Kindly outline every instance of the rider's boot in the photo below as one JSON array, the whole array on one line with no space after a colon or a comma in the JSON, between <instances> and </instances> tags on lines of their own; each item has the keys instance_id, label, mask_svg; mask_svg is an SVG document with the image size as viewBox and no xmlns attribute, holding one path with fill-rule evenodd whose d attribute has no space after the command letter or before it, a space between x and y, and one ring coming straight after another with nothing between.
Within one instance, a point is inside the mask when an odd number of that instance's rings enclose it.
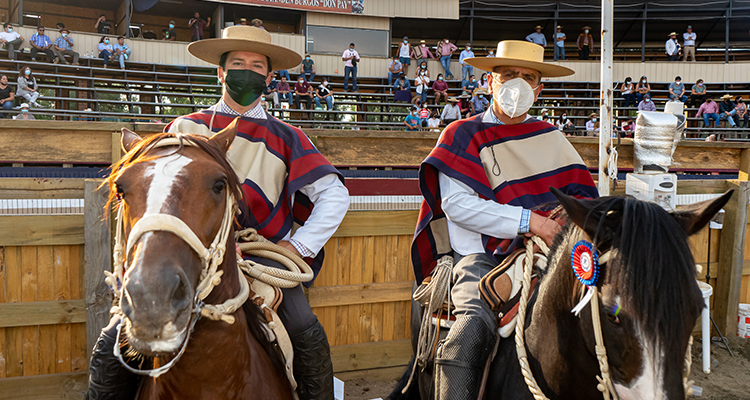
<instances>
[{"instance_id":1,"label":"rider's boot","mask_svg":"<svg viewBox=\"0 0 750 400\"><path fill-rule=\"evenodd\" d=\"M333 372L329 345L325 331L320 322L316 321L310 328L290 338L293 346L294 354L294 363L293 373L298 385L297 391L301 400L333 400Z\"/></svg>"},{"instance_id":2,"label":"rider's boot","mask_svg":"<svg viewBox=\"0 0 750 400\"><path fill-rule=\"evenodd\" d=\"M140 377L130 372L123 367L113 352L117 333L117 326L121 321L121 316L114 316L108 326L102 330L93 350L89 369L90 373L86 398L90 400L133 400L139 387Z\"/></svg>"},{"instance_id":3,"label":"rider's boot","mask_svg":"<svg viewBox=\"0 0 750 400\"><path fill-rule=\"evenodd\" d=\"M435 400L476 400L478 395L485 365L495 340L494 332L479 318L473 317L460 316L456 321L445 340L441 342L437 349L435 360Z\"/></svg>"}]
</instances>

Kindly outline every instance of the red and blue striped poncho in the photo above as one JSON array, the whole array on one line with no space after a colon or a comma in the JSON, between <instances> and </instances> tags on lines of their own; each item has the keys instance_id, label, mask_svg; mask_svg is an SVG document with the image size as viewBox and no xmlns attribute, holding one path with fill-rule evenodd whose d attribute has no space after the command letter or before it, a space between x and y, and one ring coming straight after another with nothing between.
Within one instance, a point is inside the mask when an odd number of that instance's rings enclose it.
<instances>
[{"instance_id":1,"label":"red and blue striped poncho","mask_svg":"<svg viewBox=\"0 0 750 400\"><path fill-rule=\"evenodd\" d=\"M296 227L304 225L313 208L313 204L299 189L329 174L337 174L343 183L343 177L314 146L306 135L299 129L283 122L266 113L266 119L241 117L236 137L227 153L227 157L241 181L245 206L240 208L251 212L242 212L238 217L238 221L243 228L254 228L264 237L275 243L281 240ZM218 112L208 109L178 118L165 127L166 132L199 134L210 136L231 124L238 116ZM325 255L322 248L315 259L306 259L317 277ZM213 124L209 130L212 116Z\"/></svg>"},{"instance_id":2,"label":"red and blue striped poncho","mask_svg":"<svg viewBox=\"0 0 750 400\"><path fill-rule=\"evenodd\" d=\"M483 122L484 113L471 118L454 122L443 131L436 146L420 166L419 183L423 200L411 249L412 264L417 282L421 281L432 272L439 258L452 253L449 237L446 217L442 209L438 176L440 172L469 186L483 199L494 200L501 204L507 204L532 209L556 202L556 197L547 189L551 186L577 198L594 198L599 196L590 173L581 158L566 138L553 125L531 118L521 124L506 125ZM517 237L511 241L481 235L487 254L502 258L520 245L523 238Z\"/></svg>"}]
</instances>

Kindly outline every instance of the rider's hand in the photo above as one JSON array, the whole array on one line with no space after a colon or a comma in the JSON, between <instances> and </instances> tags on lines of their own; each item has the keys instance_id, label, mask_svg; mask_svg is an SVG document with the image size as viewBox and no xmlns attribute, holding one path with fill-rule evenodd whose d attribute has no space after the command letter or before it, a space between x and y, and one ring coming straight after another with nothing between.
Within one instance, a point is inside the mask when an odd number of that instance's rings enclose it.
<instances>
[{"instance_id":1,"label":"rider's hand","mask_svg":"<svg viewBox=\"0 0 750 400\"><path fill-rule=\"evenodd\" d=\"M287 249L299 257L302 258L302 256L298 251L294 245L293 245L288 241L282 240L277 243L278 245Z\"/></svg>"},{"instance_id":2,"label":"rider's hand","mask_svg":"<svg viewBox=\"0 0 750 400\"><path fill-rule=\"evenodd\" d=\"M529 226L530 232L525 235L528 237L536 235L543 239L548 246L552 244L556 235L561 229L560 225L555 221L535 213L531 211L530 216L530 222Z\"/></svg>"}]
</instances>

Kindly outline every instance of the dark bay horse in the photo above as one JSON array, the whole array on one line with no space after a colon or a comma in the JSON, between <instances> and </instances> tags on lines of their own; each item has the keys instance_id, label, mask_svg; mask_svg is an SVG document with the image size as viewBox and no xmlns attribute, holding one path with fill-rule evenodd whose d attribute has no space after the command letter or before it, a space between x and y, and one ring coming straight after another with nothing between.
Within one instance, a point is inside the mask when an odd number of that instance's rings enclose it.
<instances>
[{"instance_id":1,"label":"dark bay horse","mask_svg":"<svg viewBox=\"0 0 750 400\"><path fill-rule=\"evenodd\" d=\"M137 363L153 368L163 366L175 358L184 345L184 352L171 368L158 377L148 376L143 380L139 399L292 399L291 388L278 358L266 340L259 321L260 311L250 300L231 315L233 323L205 318L197 319L196 287L204 274L204 261L192 245L173 232L157 229L146 232L129 244L124 262L125 269L121 306L124 315L122 329L123 354L130 365ZM230 228L225 244L226 251L217 269L223 272L218 283L204 300L205 304L219 304L240 294L240 281L245 279L238 272L234 240L234 209L229 210L229 223L221 225L231 198L241 199L239 180L225 156L236 134L236 123L209 138L197 135L162 134L143 139L134 133L123 129L122 146L129 152L113 168L113 173L108 179L113 201L122 205L123 237L127 238L140 219L167 214L181 220L206 249L218 238L222 225Z\"/></svg>"},{"instance_id":2,"label":"dark bay horse","mask_svg":"<svg viewBox=\"0 0 750 400\"><path fill-rule=\"evenodd\" d=\"M627 197L605 197L594 200L578 200L553 190L567 214L567 222L549 250L547 268L539 271L540 281L530 296L525 323L525 345L531 369L540 388L549 399L603 399L595 378L600 372L596 354L591 304L586 305L578 316L570 312L581 299L584 286L577 280L571 265L571 250L580 239L592 242L600 254L611 251L608 262L602 264L598 282L599 296L590 301L597 301L612 382L621 400L649 399L668 400L684 400L683 368L690 335L703 306L702 296L696 283L696 266L686 237L702 229L731 197L729 192L714 200L697 204L670 214L657 205ZM514 339L510 338L501 340L489 373L484 399L534 399L521 374ZM388 399L433 399L432 365L428 365L413 382L406 394L401 393L411 371L411 366ZM412 306L412 337L418 337L421 308Z\"/></svg>"}]
</instances>

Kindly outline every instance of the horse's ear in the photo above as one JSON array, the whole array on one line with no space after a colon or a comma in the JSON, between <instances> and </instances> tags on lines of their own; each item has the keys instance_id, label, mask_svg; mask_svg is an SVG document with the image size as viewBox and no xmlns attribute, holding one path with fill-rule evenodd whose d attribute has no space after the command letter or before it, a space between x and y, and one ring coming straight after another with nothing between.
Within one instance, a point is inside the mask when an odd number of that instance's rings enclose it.
<instances>
[{"instance_id":1,"label":"horse's ear","mask_svg":"<svg viewBox=\"0 0 750 400\"><path fill-rule=\"evenodd\" d=\"M596 230L598 222L589 217L592 206L588 202L579 200L571 196L567 195L555 188L550 186L549 189L553 193L567 213L569 219L591 236L593 236Z\"/></svg>"},{"instance_id":2,"label":"horse's ear","mask_svg":"<svg viewBox=\"0 0 750 400\"><path fill-rule=\"evenodd\" d=\"M732 197L734 190L729 190L716 199L695 203L679 210L670 213L673 217L683 229L688 236L698 232L714 217L729 200Z\"/></svg>"},{"instance_id":3,"label":"horse's ear","mask_svg":"<svg viewBox=\"0 0 750 400\"><path fill-rule=\"evenodd\" d=\"M134 132L133 132L126 128L121 129L122 134L121 141L121 145L125 152L128 152L134 148L135 148L138 143L142 141L142 138Z\"/></svg>"},{"instance_id":4,"label":"horse's ear","mask_svg":"<svg viewBox=\"0 0 750 400\"><path fill-rule=\"evenodd\" d=\"M232 123L222 130L213 135L209 140L217 145L226 153L230 146L236 136L238 127L240 121L240 117L237 117Z\"/></svg>"}]
</instances>

